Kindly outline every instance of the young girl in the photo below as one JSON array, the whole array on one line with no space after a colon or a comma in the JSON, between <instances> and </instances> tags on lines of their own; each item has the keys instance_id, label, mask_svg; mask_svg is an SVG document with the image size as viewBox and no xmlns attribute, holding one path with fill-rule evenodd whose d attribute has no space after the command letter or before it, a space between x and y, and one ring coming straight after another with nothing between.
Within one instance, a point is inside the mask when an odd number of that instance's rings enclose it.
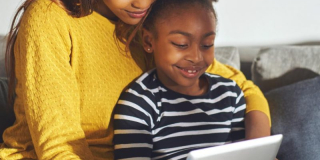
<instances>
[{"instance_id":1,"label":"young girl","mask_svg":"<svg viewBox=\"0 0 320 160\"><path fill-rule=\"evenodd\" d=\"M0 159L113 159L113 148L112 144L113 132L109 122L112 111L122 90L134 79L140 75L146 66L143 55L139 52L133 52L129 54L123 53L124 45L118 42L113 36L122 41L130 40L125 27L129 26L129 32L146 14L148 9L154 0L26 0L19 10L24 12L20 21L14 22L9 37L6 55L10 79L10 96L15 91L14 109L16 120L12 127L7 128L3 134L3 142L0 148ZM246 117L252 116L252 122L258 126L251 125L253 131L260 127L269 129L269 124L265 125L261 122L268 121L268 107L264 97L257 87L245 79L242 73L216 61L209 68L210 72L216 73L228 78L235 79L244 91L249 110L254 112L248 113ZM251 133L255 136L261 136L263 132Z\"/></svg>"},{"instance_id":2,"label":"young girl","mask_svg":"<svg viewBox=\"0 0 320 160\"><path fill-rule=\"evenodd\" d=\"M243 93L234 81L212 74L204 73L213 62L214 56L214 41L216 33L216 16L212 4L212 0L157 0L145 22L143 34L143 45L146 52L153 54L156 68L144 74L127 90L121 96L114 112L114 131L115 159L184 159L191 150L224 144L245 138L244 129L244 117L246 106Z\"/></svg>"}]
</instances>

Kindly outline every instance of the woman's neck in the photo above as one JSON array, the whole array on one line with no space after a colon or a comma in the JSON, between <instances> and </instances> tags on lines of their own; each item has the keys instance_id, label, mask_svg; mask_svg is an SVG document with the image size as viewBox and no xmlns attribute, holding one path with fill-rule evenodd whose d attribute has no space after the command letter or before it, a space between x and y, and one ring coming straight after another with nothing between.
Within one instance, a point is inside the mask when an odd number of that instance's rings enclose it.
<instances>
[{"instance_id":1,"label":"woman's neck","mask_svg":"<svg viewBox=\"0 0 320 160\"><path fill-rule=\"evenodd\" d=\"M94 8L94 11L105 17L110 20L115 21L119 18L108 8L108 7L102 0L101 1L97 1L97 2Z\"/></svg>"}]
</instances>

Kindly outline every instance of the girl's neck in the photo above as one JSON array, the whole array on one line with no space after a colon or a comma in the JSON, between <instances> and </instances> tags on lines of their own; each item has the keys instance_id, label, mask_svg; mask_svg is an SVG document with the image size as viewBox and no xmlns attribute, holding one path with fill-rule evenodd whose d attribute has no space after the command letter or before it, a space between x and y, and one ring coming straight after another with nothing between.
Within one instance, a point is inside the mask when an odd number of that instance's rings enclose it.
<instances>
[{"instance_id":1,"label":"girl's neck","mask_svg":"<svg viewBox=\"0 0 320 160\"><path fill-rule=\"evenodd\" d=\"M94 11L98 13L104 17L110 20L115 21L119 18L108 8L108 7L102 0L101 1L97 1L97 2L94 8Z\"/></svg>"},{"instance_id":2,"label":"girl's neck","mask_svg":"<svg viewBox=\"0 0 320 160\"><path fill-rule=\"evenodd\" d=\"M181 94L187 95L190 96L199 96L203 95L207 93L209 88L209 84L208 80L205 76L201 76L199 79L198 83L194 85L189 87L173 86L165 86L168 88L172 90Z\"/></svg>"}]
</instances>

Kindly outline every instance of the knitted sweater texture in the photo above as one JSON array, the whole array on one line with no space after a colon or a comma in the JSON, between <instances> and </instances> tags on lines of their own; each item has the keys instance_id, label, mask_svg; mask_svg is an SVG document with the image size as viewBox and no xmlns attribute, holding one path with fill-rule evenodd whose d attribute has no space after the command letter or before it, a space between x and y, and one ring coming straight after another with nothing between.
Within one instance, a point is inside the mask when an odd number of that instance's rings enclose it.
<instances>
[{"instance_id":1,"label":"knitted sweater texture","mask_svg":"<svg viewBox=\"0 0 320 160\"><path fill-rule=\"evenodd\" d=\"M132 81L141 74L144 66L141 54L127 54L118 49L124 45L118 46L113 36L115 26L112 22L95 12L88 16L80 18L74 18L70 16L61 8L49 0L35 0L28 8L22 18L21 25L15 45L15 62L17 82L15 103L14 107L16 118L15 124L4 132L3 137L4 141L0 149L0 159L56 159L60 160L77 159L91 160L96 159L113 159L113 148L112 143L113 133L111 119L113 109L123 89ZM260 90L251 82L246 80L242 73L216 61L207 71L235 80L244 92L247 103L248 112L252 110L259 110L269 115L268 104Z\"/></svg>"}]
</instances>

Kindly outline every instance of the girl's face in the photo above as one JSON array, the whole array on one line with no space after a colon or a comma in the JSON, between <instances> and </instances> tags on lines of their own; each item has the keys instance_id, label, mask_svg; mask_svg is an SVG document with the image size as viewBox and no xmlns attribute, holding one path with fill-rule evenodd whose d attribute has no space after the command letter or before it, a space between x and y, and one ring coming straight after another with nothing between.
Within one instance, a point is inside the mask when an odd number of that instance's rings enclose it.
<instances>
[{"instance_id":1,"label":"girl's face","mask_svg":"<svg viewBox=\"0 0 320 160\"><path fill-rule=\"evenodd\" d=\"M157 36L153 35L150 31L144 30L143 37L143 45L146 52L153 53L157 69L157 73L160 80L165 86L177 92L190 95L201 88L200 77L213 62L214 58L214 44L216 27L216 23L214 15L211 11L204 9L198 5L172 11L168 11L172 14L163 19L156 20L155 28Z\"/></svg>"},{"instance_id":2,"label":"girl's face","mask_svg":"<svg viewBox=\"0 0 320 160\"><path fill-rule=\"evenodd\" d=\"M155 1L153 0L103 0L103 1L109 9L116 17L120 19L124 22L128 24L134 25L136 24L146 15L147 11L152 3Z\"/></svg>"}]
</instances>

